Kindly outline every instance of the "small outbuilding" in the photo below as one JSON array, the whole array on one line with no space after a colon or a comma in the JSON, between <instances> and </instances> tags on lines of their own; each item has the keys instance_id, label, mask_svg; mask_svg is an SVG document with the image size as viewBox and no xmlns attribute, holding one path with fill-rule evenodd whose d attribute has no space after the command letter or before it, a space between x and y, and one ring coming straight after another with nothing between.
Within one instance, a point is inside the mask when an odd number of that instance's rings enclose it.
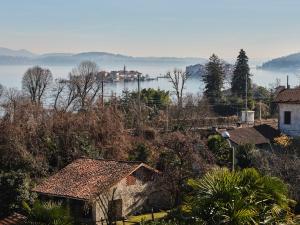
<instances>
[{"instance_id":1,"label":"small outbuilding","mask_svg":"<svg viewBox=\"0 0 300 225\"><path fill-rule=\"evenodd\" d=\"M227 130L230 136L229 141L235 146L247 144L254 144L256 147L265 149L269 149L270 147L270 143L272 143L275 137L276 137L280 136L280 132L278 130L271 126L266 124L261 124L263 125L259 125L251 127L238 128L230 130ZM219 130L220 134L223 131Z\"/></svg>"},{"instance_id":2,"label":"small outbuilding","mask_svg":"<svg viewBox=\"0 0 300 225\"><path fill-rule=\"evenodd\" d=\"M137 162L106 160L99 160L83 158L75 161L54 175L46 179L37 186L33 191L39 194L40 198L46 200L59 200L68 205L72 215L77 221L84 222L91 222L94 224L101 224L101 221L113 218L116 219L129 215L149 210L153 208L159 208L164 201L164 195L157 182L157 178L160 176L160 172L143 163Z\"/></svg>"},{"instance_id":3,"label":"small outbuilding","mask_svg":"<svg viewBox=\"0 0 300 225\"><path fill-rule=\"evenodd\" d=\"M279 113L278 118L278 127L281 132L288 135L293 136L300 136L300 88L296 88L294 89L281 89L277 95L274 102L278 104Z\"/></svg>"}]
</instances>

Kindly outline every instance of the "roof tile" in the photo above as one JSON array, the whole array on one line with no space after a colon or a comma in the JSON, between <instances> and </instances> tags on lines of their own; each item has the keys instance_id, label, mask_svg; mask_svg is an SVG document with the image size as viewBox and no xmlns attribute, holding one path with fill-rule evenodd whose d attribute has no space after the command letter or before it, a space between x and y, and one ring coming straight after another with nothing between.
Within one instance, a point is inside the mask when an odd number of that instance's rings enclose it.
<instances>
[{"instance_id":1,"label":"roof tile","mask_svg":"<svg viewBox=\"0 0 300 225\"><path fill-rule=\"evenodd\" d=\"M1 220L0 221L0 225L14 225L21 224L25 221L26 217L20 214L16 213L15 213L10 216Z\"/></svg>"},{"instance_id":2,"label":"roof tile","mask_svg":"<svg viewBox=\"0 0 300 225\"><path fill-rule=\"evenodd\" d=\"M269 140L265 137L258 131L253 127L249 127L247 128L238 128L233 130L229 130L230 138L231 141L239 145L248 144L253 144L257 145L261 144L265 144L269 143Z\"/></svg>"},{"instance_id":3,"label":"roof tile","mask_svg":"<svg viewBox=\"0 0 300 225\"><path fill-rule=\"evenodd\" d=\"M285 89L279 92L275 99L275 102L278 103L300 103L300 88L297 88L293 89Z\"/></svg>"},{"instance_id":4,"label":"roof tile","mask_svg":"<svg viewBox=\"0 0 300 225\"><path fill-rule=\"evenodd\" d=\"M79 159L70 164L60 171L54 175L45 180L35 188L34 187L33 191L44 194L56 196L67 197L71 198L88 200L94 195L112 186L122 179L124 178L141 166L146 166L147 168L151 168L141 163L135 162L131 162L108 160Z\"/></svg>"}]
</instances>

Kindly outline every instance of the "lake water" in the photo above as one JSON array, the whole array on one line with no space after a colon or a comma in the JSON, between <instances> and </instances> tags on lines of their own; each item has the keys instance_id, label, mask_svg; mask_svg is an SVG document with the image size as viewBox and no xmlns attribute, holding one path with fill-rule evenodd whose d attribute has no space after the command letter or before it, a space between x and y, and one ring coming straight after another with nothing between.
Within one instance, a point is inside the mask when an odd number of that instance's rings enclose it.
<instances>
[{"instance_id":1,"label":"lake water","mask_svg":"<svg viewBox=\"0 0 300 225\"><path fill-rule=\"evenodd\" d=\"M282 85L286 85L286 76L289 75L289 82L292 87L300 84L300 78L299 73L293 72L279 72L259 70L255 66L251 68L252 78L253 82L257 84L268 88L270 84L275 83L276 79L280 79ZM24 73L31 65L12 65L6 66L0 65L0 83L7 87L13 87L21 89L21 83L22 77ZM136 65L131 68L126 68L129 70L137 70L144 74L149 74L151 78L166 74L169 71L173 69L176 65ZM113 83L105 84L105 95L109 95L114 92L116 95L120 95L125 88L129 90L137 90L137 82L117 82ZM171 91L172 89L171 83L166 79L161 78L161 79L149 81L145 81L141 82L141 88L157 88L165 90ZM186 84L185 93L197 94L202 93L203 89L203 83L198 79L188 79ZM71 66L47 66L52 72L54 78L67 78L69 73L73 67ZM106 68L101 68L107 70L119 70L123 67L115 67L111 66Z\"/></svg>"}]
</instances>

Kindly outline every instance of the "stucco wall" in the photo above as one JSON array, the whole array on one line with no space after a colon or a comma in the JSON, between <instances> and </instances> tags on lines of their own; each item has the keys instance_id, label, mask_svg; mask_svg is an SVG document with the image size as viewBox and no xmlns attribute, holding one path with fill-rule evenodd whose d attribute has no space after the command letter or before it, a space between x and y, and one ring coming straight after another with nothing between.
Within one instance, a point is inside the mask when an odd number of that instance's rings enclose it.
<instances>
[{"instance_id":1,"label":"stucco wall","mask_svg":"<svg viewBox=\"0 0 300 225\"><path fill-rule=\"evenodd\" d=\"M131 175L133 175L135 179L135 184L129 186L128 183L127 178L122 179L121 181L109 190L109 192L102 194L95 203L94 207L95 219L96 221L100 221L101 219L106 218L105 212L102 210L107 210L108 202L112 199L116 200L118 199L122 199L122 216L126 216L130 214L138 213L144 210L150 210L152 206L151 207L152 202L154 205L156 200L152 199L156 192L157 194L159 188L156 184L155 179L150 181L149 176L149 170L141 168Z\"/></svg>"},{"instance_id":2,"label":"stucco wall","mask_svg":"<svg viewBox=\"0 0 300 225\"><path fill-rule=\"evenodd\" d=\"M281 103L280 105L279 103L279 119L278 124L279 122L279 128L282 133L293 136L300 136L300 104L285 104ZM291 124L284 124L284 112L286 111L290 111L291 113Z\"/></svg>"}]
</instances>

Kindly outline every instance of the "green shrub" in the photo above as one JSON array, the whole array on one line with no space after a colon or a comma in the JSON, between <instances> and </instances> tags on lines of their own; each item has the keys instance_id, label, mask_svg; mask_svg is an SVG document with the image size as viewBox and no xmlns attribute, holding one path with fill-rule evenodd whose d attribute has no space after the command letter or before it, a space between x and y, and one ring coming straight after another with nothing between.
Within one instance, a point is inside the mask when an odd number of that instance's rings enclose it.
<instances>
[{"instance_id":1,"label":"green shrub","mask_svg":"<svg viewBox=\"0 0 300 225\"><path fill-rule=\"evenodd\" d=\"M148 159L150 155L150 151L145 144L141 143L140 142L129 154L128 159L131 161L135 161L148 162Z\"/></svg>"},{"instance_id":2,"label":"green shrub","mask_svg":"<svg viewBox=\"0 0 300 225\"><path fill-rule=\"evenodd\" d=\"M208 146L209 150L213 152L217 160L219 165L224 166L228 166L228 162L230 162L231 154L231 149L227 141L219 135L210 135L208 139Z\"/></svg>"},{"instance_id":3,"label":"green shrub","mask_svg":"<svg viewBox=\"0 0 300 225\"><path fill-rule=\"evenodd\" d=\"M252 164L253 159L253 155L255 152L256 151L255 146L254 144L244 144L246 145L241 145L237 146L236 150L236 154L237 164L240 168L248 168L253 167L253 162Z\"/></svg>"},{"instance_id":4,"label":"green shrub","mask_svg":"<svg viewBox=\"0 0 300 225\"><path fill-rule=\"evenodd\" d=\"M27 203L23 202L23 207L26 213L27 221L26 219L25 225L37 225L35 224L44 225L71 225L73 224L72 219L69 214L69 210L63 206L59 203L49 202L42 203L38 201L36 201L31 208Z\"/></svg>"},{"instance_id":5,"label":"green shrub","mask_svg":"<svg viewBox=\"0 0 300 225\"><path fill-rule=\"evenodd\" d=\"M185 203L182 207L182 211L186 216L204 221L208 224L214 225L225 224L231 225L250 224L291 224L294 216L291 209L295 202L288 198L288 191L287 186L279 178L262 175L254 169L245 169L241 171L231 172L227 169L216 169L206 174L202 179L191 179L188 183L192 189L190 193L186 198Z\"/></svg>"},{"instance_id":6,"label":"green shrub","mask_svg":"<svg viewBox=\"0 0 300 225\"><path fill-rule=\"evenodd\" d=\"M3 217L21 209L22 201L30 201L32 196L31 195L29 191L30 187L30 179L28 175L20 171L14 172L15 171L7 172L0 171L0 217Z\"/></svg>"}]
</instances>

